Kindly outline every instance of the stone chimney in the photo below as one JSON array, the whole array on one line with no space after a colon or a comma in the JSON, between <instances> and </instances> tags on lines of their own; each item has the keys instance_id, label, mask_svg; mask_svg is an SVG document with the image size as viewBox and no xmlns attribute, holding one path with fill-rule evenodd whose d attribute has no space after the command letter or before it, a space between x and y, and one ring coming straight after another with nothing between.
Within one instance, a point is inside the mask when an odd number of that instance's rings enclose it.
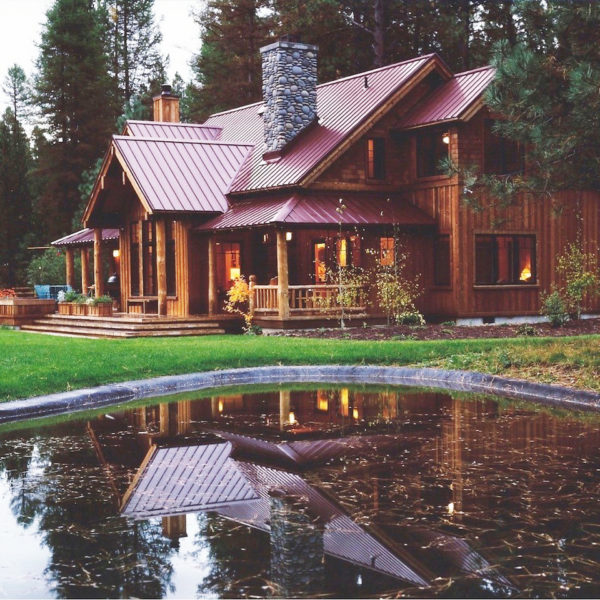
<instances>
[{"instance_id":1,"label":"stone chimney","mask_svg":"<svg viewBox=\"0 0 600 600\"><path fill-rule=\"evenodd\" d=\"M264 159L275 158L291 140L317 119L317 98L316 94L317 76L317 46L282 40L260 48L262 56L264 143Z\"/></svg>"},{"instance_id":2,"label":"stone chimney","mask_svg":"<svg viewBox=\"0 0 600 600\"><path fill-rule=\"evenodd\" d=\"M165 84L161 86L161 93L153 98L153 111L154 121L171 122L180 122L179 109L179 97L172 93L171 85Z\"/></svg>"}]
</instances>

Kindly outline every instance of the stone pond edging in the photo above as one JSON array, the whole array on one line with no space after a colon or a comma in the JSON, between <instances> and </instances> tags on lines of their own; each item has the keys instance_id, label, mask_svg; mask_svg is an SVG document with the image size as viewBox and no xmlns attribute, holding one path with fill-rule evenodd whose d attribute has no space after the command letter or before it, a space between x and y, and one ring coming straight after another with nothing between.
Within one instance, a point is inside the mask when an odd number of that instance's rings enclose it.
<instances>
[{"instance_id":1,"label":"stone pond edging","mask_svg":"<svg viewBox=\"0 0 600 600\"><path fill-rule=\"evenodd\" d=\"M327 366L275 366L221 370L169 376L127 382L41 396L0 404L0 423L97 408L145 398L203 389L251 384L286 383L386 384L425 387L467 392L488 393L571 409L588 410L600 410L600 394L588 391L526 381L473 372L427 368L376 366Z\"/></svg>"}]
</instances>

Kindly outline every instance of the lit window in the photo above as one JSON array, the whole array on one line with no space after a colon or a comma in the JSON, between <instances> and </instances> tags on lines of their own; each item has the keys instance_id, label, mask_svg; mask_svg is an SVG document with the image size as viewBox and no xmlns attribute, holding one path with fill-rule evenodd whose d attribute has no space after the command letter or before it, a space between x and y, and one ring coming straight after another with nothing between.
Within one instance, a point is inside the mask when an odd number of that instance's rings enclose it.
<instances>
[{"instance_id":1,"label":"lit window","mask_svg":"<svg viewBox=\"0 0 600 600\"><path fill-rule=\"evenodd\" d=\"M316 242L313 244L314 258L314 269L315 283L326 283L326 247L325 242Z\"/></svg>"},{"instance_id":2,"label":"lit window","mask_svg":"<svg viewBox=\"0 0 600 600\"><path fill-rule=\"evenodd\" d=\"M394 263L394 248L395 246L393 237L380 237L380 264L383 266L392 266Z\"/></svg>"},{"instance_id":3,"label":"lit window","mask_svg":"<svg viewBox=\"0 0 600 600\"><path fill-rule=\"evenodd\" d=\"M369 138L367 141L367 179L381 180L385 179L385 140L382 138Z\"/></svg>"},{"instance_id":4,"label":"lit window","mask_svg":"<svg viewBox=\"0 0 600 600\"><path fill-rule=\"evenodd\" d=\"M475 235L475 283L479 285L527 284L536 284L535 236L529 235Z\"/></svg>"}]
</instances>

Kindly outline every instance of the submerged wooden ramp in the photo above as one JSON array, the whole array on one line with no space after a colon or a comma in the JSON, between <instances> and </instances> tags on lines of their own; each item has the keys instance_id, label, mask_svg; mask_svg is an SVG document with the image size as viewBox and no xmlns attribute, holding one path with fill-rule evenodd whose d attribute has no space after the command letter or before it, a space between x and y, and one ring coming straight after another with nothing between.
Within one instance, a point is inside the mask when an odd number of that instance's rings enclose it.
<instances>
[{"instance_id":1,"label":"submerged wooden ramp","mask_svg":"<svg viewBox=\"0 0 600 600\"><path fill-rule=\"evenodd\" d=\"M118 313L110 317L79 316L52 314L21 327L22 330L33 332L69 336L101 338L165 337L184 336L213 335L239 331L241 327L240 319L233 315L204 315L184 317L161 317L150 315L134 315L123 313Z\"/></svg>"}]
</instances>

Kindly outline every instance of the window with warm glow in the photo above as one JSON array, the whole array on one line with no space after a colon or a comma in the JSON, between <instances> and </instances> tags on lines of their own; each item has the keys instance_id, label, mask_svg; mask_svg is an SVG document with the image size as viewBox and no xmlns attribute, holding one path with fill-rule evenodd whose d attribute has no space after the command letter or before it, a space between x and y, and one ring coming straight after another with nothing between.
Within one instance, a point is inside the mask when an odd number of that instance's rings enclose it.
<instances>
[{"instance_id":1,"label":"window with warm glow","mask_svg":"<svg viewBox=\"0 0 600 600\"><path fill-rule=\"evenodd\" d=\"M392 266L394 262L395 241L393 237L380 237L380 264L383 266Z\"/></svg>"},{"instance_id":2,"label":"window with warm glow","mask_svg":"<svg viewBox=\"0 0 600 600\"><path fill-rule=\"evenodd\" d=\"M475 235L475 283L479 285L529 284L536 284L535 236L531 235Z\"/></svg>"},{"instance_id":3,"label":"window with warm glow","mask_svg":"<svg viewBox=\"0 0 600 600\"><path fill-rule=\"evenodd\" d=\"M324 241L313 243L314 261L314 271L315 283L326 283L327 276L326 257L326 245Z\"/></svg>"},{"instance_id":4,"label":"window with warm glow","mask_svg":"<svg viewBox=\"0 0 600 600\"><path fill-rule=\"evenodd\" d=\"M223 290L229 289L235 279L239 278L241 274L241 244L237 242L230 242L226 243L217 243L217 286Z\"/></svg>"},{"instance_id":5,"label":"window with warm glow","mask_svg":"<svg viewBox=\"0 0 600 600\"><path fill-rule=\"evenodd\" d=\"M385 179L385 140L382 138L369 138L367 141L367 179L381 180Z\"/></svg>"},{"instance_id":6,"label":"window with warm glow","mask_svg":"<svg viewBox=\"0 0 600 600\"><path fill-rule=\"evenodd\" d=\"M444 172L440 165L441 161L448 157L450 138L447 131L437 128L423 131L417 135L416 144L417 172L417 177L425 177L444 174Z\"/></svg>"}]
</instances>

